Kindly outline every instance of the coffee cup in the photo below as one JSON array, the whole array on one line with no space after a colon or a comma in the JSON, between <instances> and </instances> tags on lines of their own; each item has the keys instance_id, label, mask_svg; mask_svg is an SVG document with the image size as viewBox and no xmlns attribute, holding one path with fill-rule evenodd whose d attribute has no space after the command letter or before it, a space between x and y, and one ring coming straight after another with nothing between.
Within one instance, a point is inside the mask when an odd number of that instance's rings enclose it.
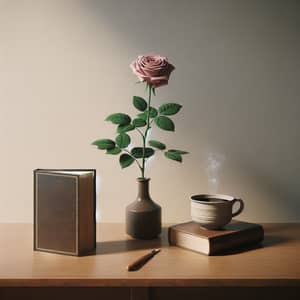
<instances>
[{"instance_id":1,"label":"coffee cup","mask_svg":"<svg viewBox=\"0 0 300 300\"><path fill-rule=\"evenodd\" d=\"M193 195L191 198L191 216L193 221L199 224L203 228L215 230L216 229L220 229L230 222L232 218L238 215L242 212L244 208L244 204L243 200L231 196L218 194L201 194L199 195ZM237 211L233 212L233 206L235 203L239 203L239 207Z\"/></svg>"}]
</instances>

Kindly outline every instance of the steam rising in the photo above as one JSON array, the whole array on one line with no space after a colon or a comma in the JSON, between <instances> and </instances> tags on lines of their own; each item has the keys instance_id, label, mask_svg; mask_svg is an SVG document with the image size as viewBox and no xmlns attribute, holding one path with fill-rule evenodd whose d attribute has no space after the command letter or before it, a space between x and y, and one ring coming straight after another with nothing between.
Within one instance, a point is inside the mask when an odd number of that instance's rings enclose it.
<instances>
[{"instance_id":1,"label":"steam rising","mask_svg":"<svg viewBox=\"0 0 300 300\"><path fill-rule=\"evenodd\" d=\"M206 171L208 178L208 189L209 193L214 194L218 193L219 177L219 173L222 165L225 159L224 155L221 154L211 153L208 155L207 162L207 166Z\"/></svg>"}]
</instances>

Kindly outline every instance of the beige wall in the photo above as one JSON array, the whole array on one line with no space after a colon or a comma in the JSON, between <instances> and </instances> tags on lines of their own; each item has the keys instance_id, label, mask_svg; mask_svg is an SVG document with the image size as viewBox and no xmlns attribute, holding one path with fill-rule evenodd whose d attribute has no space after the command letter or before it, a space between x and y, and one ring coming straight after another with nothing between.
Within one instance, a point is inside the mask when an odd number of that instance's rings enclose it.
<instances>
[{"instance_id":1,"label":"beige wall","mask_svg":"<svg viewBox=\"0 0 300 300\"><path fill-rule=\"evenodd\" d=\"M167 56L177 66L169 85L158 90L154 103L158 105L166 101L177 101L184 105L181 113L174 118L177 128L176 134L153 129L151 135L175 148L183 148L191 152L182 165L167 160L160 154L150 161L148 174L152 179L152 196L163 208L164 221L178 222L189 219L189 196L196 193L204 193L215 188L208 183L208 179L217 179L218 192L241 196L247 204L242 219L252 221L300 221L300 143L299 139L300 87L300 1L220 1L161 1L133 0L32 1L0 0L0 127L1 149L0 161L1 173L0 222L32 222L32 170L36 168L97 168L99 179L98 197L101 220L115 222L124 221L124 207L136 197L135 178L140 175L134 166L121 171L116 158L106 156L89 145L98 137L113 137L114 127L102 120L112 112L134 112L131 103L132 95L145 95L143 86L135 85L136 78L132 75L128 65L138 54L154 51Z\"/></svg>"}]
</instances>

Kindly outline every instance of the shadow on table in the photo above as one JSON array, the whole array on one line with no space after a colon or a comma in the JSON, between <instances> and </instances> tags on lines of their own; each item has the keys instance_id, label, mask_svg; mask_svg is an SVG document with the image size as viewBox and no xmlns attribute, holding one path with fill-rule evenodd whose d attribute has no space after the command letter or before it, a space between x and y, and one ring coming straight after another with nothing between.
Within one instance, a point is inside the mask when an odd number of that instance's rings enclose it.
<instances>
[{"instance_id":1,"label":"shadow on table","mask_svg":"<svg viewBox=\"0 0 300 300\"><path fill-rule=\"evenodd\" d=\"M158 248L163 247L169 246L167 237L168 233L168 228L163 226L162 232L159 238L150 240L138 240L127 238L129 239L110 241L97 242L96 249L94 255L109 254L125 252L137 250ZM263 248L271 247L285 242L289 240L287 237L283 236L275 235L268 233L264 235L264 240L260 243L248 246L241 247L233 250L229 250L217 255L217 256L232 255L255 250Z\"/></svg>"},{"instance_id":2,"label":"shadow on table","mask_svg":"<svg viewBox=\"0 0 300 300\"><path fill-rule=\"evenodd\" d=\"M290 240L289 238L283 236L275 235L266 235L263 242L262 243L262 247L269 247L274 245L283 243Z\"/></svg>"},{"instance_id":3,"label":"shadow on table","mask_svg":"<svg viewBox=\"0 0 300 300\"><path fill-rule=\"evenodd\" d=\"M168 245L167 235L168 231L168 227L164 227L163 226L161 235L158 238L150 240L144 240L126 239L122 240L110 241L97 242L96 248L95 255L108 254L118 253L123 252L138 250L145 249L159 248Z\"/></svg>"}]
</instances>

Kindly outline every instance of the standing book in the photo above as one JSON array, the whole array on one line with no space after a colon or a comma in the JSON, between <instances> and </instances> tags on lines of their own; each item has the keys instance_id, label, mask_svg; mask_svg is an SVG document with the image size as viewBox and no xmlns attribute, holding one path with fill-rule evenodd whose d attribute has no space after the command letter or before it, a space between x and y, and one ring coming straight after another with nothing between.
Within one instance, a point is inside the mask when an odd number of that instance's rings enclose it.
<instances>
[{"instance_id":1,"label":"standing book","mask_svg":"<svg viewBox=\"0 0 300 300\"><path fill-rule=\"evenodd\" d=\"M92 169L74 170L62 170L38 169L34 171L34 250L58 253L62 254L79 256L91 254L96 249L96 220L95 216L96 204L95 181L96 177L96 171Z\"/></svg>"},{"instance_id":2,"label":"standing book","mask_svg":"<svg viewBox=\"0 0 300 300\"><path fill-rule=\"evenodd\" d=\"M201 227L198 223L190 222L179 224L169 227L168 237L169 239L169 244L202 253L208 255L217 255L229 251L236 250L242 247L251 246L260 243L264 238L264 231L262 226L258 224L239 221L232 221L231 223L226 225L222 230L208 230Z\"/></svg>"}]
</instances>

